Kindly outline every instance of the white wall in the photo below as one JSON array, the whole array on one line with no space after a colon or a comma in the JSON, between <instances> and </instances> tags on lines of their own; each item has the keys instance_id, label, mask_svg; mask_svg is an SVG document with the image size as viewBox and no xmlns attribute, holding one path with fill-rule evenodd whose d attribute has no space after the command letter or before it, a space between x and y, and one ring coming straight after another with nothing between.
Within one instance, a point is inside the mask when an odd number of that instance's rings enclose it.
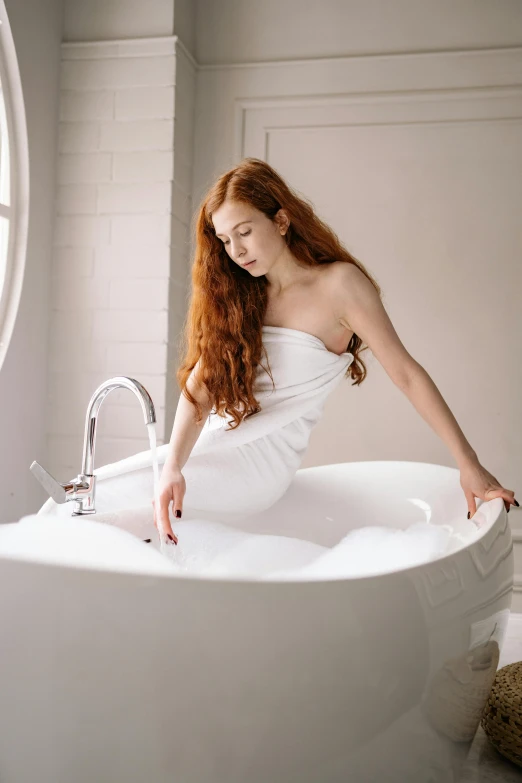
<instances>
[{"instance_id":1,"label":"white wall","mask_svg":"<svg viewBox=\"0 0 522 783\"><path fill-rule=\"evenodd\" d=\"M173 34L174 14L174 0L65 0L64 26L63 37L64 42L81 42L102 41L167 36Z\"/></svg>"},{"instance_id":2,"label":"white wall","mask_svg":"<svg viewBox=\"0 0 522 783\"><path fill-rule=\"evenodd\" d=\"M195 54L196 44L197 0L175 0L174 26L173 31L187 50L193 55Z\"/></svg>"},{"instance_id":3,"label":"white wall","mask_svg":"<svg viewBox=\"0 0 522 783\"><path fill-rule=\"evenodd\" d=\"M196 20L196 0L130 0L66 0L64 18L64 42L84 42L152 38L174 35L178 35L184 45L193 55L195 48Z\"/></svg>"},{"instance_id":4,"label":"white wall","mask_svg":"<svg viewBox=\"0 0 522 783\"><path fill-rule=\"evenodd\" d=\"M394 0L262 0L197 0L197 41L195 55L199 64L251 63L339 56L518 46L522 36L522 5L519 0Z\"/></svg>"},{"instance_id":5,"label":"white wall","mask_svg":"<svg viewBox=\"0 0 522 783\"><path fill-rule=\"evenodd\" d=\"M59 70L63 7L63 0L5 0L18 58L28 126L30 193L27 259L20 305L11 342L0 375L0 522L9 522L35 510L47 496L28 469L34 459L46 463L46 398L51 248L53 229L56 162Z\"/></svg>"}]
</instances>

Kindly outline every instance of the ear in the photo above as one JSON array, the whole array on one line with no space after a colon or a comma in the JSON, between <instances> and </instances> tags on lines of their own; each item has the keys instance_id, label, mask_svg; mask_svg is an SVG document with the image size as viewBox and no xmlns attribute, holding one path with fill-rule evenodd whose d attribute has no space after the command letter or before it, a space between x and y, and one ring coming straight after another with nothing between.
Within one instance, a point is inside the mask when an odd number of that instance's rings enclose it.
<instances>
[{"instance_id":1,"label":"ear","mask_svg":"<svg viewBox=\"0 0 522 783\"><path fill-rule=\"evenodd\" d=\"M289 228L290 222L287 214L284 209L280 209L276 214L275 219L278 225L280 231L283 236Z\"/></svg>"}]
</instances>

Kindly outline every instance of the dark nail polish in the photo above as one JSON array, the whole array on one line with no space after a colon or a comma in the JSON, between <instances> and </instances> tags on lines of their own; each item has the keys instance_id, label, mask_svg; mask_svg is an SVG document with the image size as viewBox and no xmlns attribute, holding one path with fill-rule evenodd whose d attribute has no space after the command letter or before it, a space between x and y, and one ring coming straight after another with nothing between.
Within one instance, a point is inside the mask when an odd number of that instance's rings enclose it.
<instances>
[{"instance_id":1,"label":"dark nail polish","mask_svg":"<svg viewBox=\"0 0 522 783\"><path fill-rule=\"evenodd\" d=\"M175 515L177 518L181 518L181 514L182 514L181 510L177 509L175 513Z\"/></svg>"},{"instance_id":2,"label":"dark nail polish","mask_svg":"<svg viewBox=\"0 0 522 783\"><path fill-rule=\"evenodd\" d=\"M514 499L514 503L518 508L519 506L520 505L516 499Z\"/></svg>"},{"instance_id":3,"label":"dark nail polish","mask_svg":"<svg viewBox=\"0 0 522 783\"><path fill-rule=\"evenodd\" d=\"M468 512L467 517L468 521L470 518L470 512Z\"/></svg>"},{"instance_id":4,"label":"dark nail polish","mask_svg":"<svg viewBox=\"0 0 522 783\"><path fill-rule=\"evenodd\" d=\"M151 541L150 537L149 539L145 539L144 542L146 543L150 543Z\"/></svg>"},{"instance_id":5,"label":"dark nail polish","mask_svg":"<svg viewBox=\"0 0 522 783\"><path fill-rule=\"evenodd\" d=\"M175 539L169 534L168 533L168 538L175 544L177 545L177 541L175 541Z\"/></svg>"}]
</instances>

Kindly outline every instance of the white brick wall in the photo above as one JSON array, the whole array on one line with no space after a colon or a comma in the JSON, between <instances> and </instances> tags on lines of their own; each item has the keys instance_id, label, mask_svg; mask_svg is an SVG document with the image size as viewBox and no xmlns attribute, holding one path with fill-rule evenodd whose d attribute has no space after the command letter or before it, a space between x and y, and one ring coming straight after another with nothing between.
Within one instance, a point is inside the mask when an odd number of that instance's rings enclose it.
<instances>
[{"instance_id":1,"label":"white brick wall","mask_svg":"<svg viewBox=\"0 0 522 783\"><path fill-rule=\"evenodd\" d=\"M139 311L145 309L152 311L168 309L168 291L163 280L155 279L149 279L137 280L129 279L125 280L110 280L109 302L108 306L111 311L118 310L126 310ZM103 287L103 281L97 281Z\"/></svg>"},{"instance_id":2,"label":"white brick wall","mask_svg":"<svg viewBox=\"0 0 522 783\"><path fill-rule=\"evenodd\" d=\"M89 400L98 385L116 374L134 377L147 388L156 406L158 444L168 441L178 394L174 373L179 330L185 317L191 209L192 148L195 78L194 61L173 38L85 44L63 44L62 52L58 179L52 284L51 343L48 395L49 470L62 482L80 471L85 415ZM119 389L108 396L100 409L95 458L95 468L149 448L140 405L131 392ZM180 128L179 147L175 135Z\"/></svg>"},{"instance_id":3,"label":"white brick wall","mask_svg":"<svg viewBox=\"0 0 522 783\"><path fill-rule=\"evenodd\" d=\"M169 182L129 183L113 183L99 184L97 191L97 207L100 214L116 214L120 213L131 214L142 214L146 213L163 214L168 214L171 196L171 187ZM88 194L83 197L88 198Z\"/></svg>"},{"instance_id":4,"label":"white brick wall","mask_svg":"<svg viewBox=\"0 0 522 783\"><path fill-rule=\"evenodd\" d=\"M58 215L55 222L55 230L54 245L71 247L80 246L92 246L108 244L110 239L111 225L111 221L106 217L75 215L64 216Z\"/></svg>"},{"instance_id":5,"label":"white brick wall","mask_svg":"<svg viewBox=\"0 0 522 783\"><path fill-rule=\"evenodd\" d=\"M122 249L131 246L154 246L168 245L170 236L170 215L114 215L111 220L112 236L112 244ZM143 184L144 198L146 198L148 184Z\"/></svg>"},{"instance_id":6,"label":"white brick wall","mask_svg":"<svg viewBox=\"0 0 522 783\"><path fill-rule=\"evenodd\" d=\"M64 247L55 247L53 254L53 266L52 270L53 278L52 285L56 285L56 278L61 279L72 277L73 279L92 276L94 269L94 248L90 247L74 247L66 246Z\"/></svg>"},{"instance_id":7,"label":"white brick wall","mask_svg":"<svg viewBox=\"0 0 522 783\"><path fill-rule=\"evenodd\" d=\"M125 121L103 123L99 129L98 148L103 151L118 152L134 151L167 150L171 149L173 141L174 122L162 119L146 120L140 119ZM84 144L84 149L73 149L63 150L68 152L85 151L86 146L91 145L88 151L92 151L92 140L95 134L91 133L80 134L80 138L76 142L77 148ZM74 143L74 139L68 143L72 146Z\"/></svg>"},{"instance_id":8,"label":"white brick wall","mask_svg":"<svg viewBox=\"0 0 522 783\"><path fill-rule=\"evenodd\" d=\"M72 153L93 152L103 148L100 144L101 129L99 124L86 122L65 122L61 121L59 128L59 144L58 148L60 153Z\"/></svg>"},{"instance_id":9,"label":"white brick wall","mask_svg":"<svg viewBox=\"0 0 522 783\"><path fill-rule=\"evenodd\" d=\"M115 95L115 105L114 116L116 120L137 120L154 117L170 120L174 117L174 105L175 87L137 87L119 91Z\"/></svg>"},{"instance_id":10,"label":"white brick wall","mask_svg":"<svg viewBox=\"0 0 522 783\"><path fill-rule=\"evenodd\" d=\"M136 182L140 183L155 182L171 182L174 165L174 155L172 150L166 151L156 151L121 153L114 153L113 158L112 181L117 182Z\"/></svg>"},{"instance_id":11,"label":"white brick wall","mask_svg":"<svg viewBox=\"0 0 522 783\"><path fill-rule=\"evenodd\" d=\"M66 90L83 91L93 91L116 90L127 88L169 86L175 85L175 53L174 40L172 39L171 51L165 56L144 55L137 49L140 45L139 41L134 42L135 51L128 50L128 54L106 57L104 51L108 45L101 43L88 49L70 44L64 45L61 74L61 87ZM83 55L83 59L68 59L67 52L76 47L79 57Z\"/></svg>"},{"instance_id":12,"label":"white brick wall","mask_svg":"<svg viewBox=\"0 0 522 783\"><path fill-rule=\"evenodd\" d=\"M57 196L57 209L58 215L96 214L97 202L97 186L93 184L70 184L59 186Z\"/></svg>"},{"instance_id":13,"label":"white brick wall","mask_svg":"<svg viewBox=\"0 0 522 783\"><path fill-rule=\"evenodd\" d=\"M168 278L170 269L170 248L166 244L162 246L135 245L126 247L122 250L115 253L112 246L99 246L93 249L94 257L94 273L97 278L105 277L121 279L126 278L138 278L143 276L143 268L146 263L147 279L158 278L163 279ZM85 250L85 248L72 248L76 251Z\"/></svg>"},{"instance_id":14,"label":"white brick wall","mask_svg":"<svg viewBox=\"0 0 522 783\"><path fill-rule=\"evenodd\" d=\"M178 340L186 310L188 289L190 282L189 274L190 244L190 223L192 211L192 181L193 141L195 125L195 108L196 72L193 60L183 46L179 46L176 67L176 84L174 114L174 133L176 141L174 147L174 179L172 187L171 247L172 258L169 294L169 336L167 366L168 370L166 393L166 421L167 431L171 429L179 396L179 391L175 378L175 372L178 362ZM182 123L185 130L184 137L178 141L177 130Z\"/></svg>"},{"instance_id":15,"label":"white brick wall","mask_svg":"<svg viewBox=\"0 0 522 783\"><path fill-rule=\"evenodd\" d=\"M91 183L110 182L112 177L113 157L115 156L105 153L99 154L60 154L58 158L58 179L59 183Z\"/></svg>"},{"instance_id":16,"label":"white brick wall","mask_svg":"<svg viewBox=\"0 0 522 783\"><path fill-rule=\"evenodd\" d=\"M94 91L90 92L82 91L83 92L62 90L61 94L60 109L60 120L64 122L77 122L83 120L87 123L96 120L112 120L115 115L114 106L116 96L114 92Z\"/></svg>"}]
</instances>

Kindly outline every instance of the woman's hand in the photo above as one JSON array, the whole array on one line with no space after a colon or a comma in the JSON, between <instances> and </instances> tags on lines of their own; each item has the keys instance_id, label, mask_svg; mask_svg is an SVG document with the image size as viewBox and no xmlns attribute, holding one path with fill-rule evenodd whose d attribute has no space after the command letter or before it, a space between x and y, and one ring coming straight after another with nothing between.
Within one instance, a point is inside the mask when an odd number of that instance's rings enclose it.
<instances>
[{"instance_id":1,"label":"woman's hand","mask_svg":"<svg viewBox=\"0 0 522 783\"><path fill-rule=\"evenodd\" d=\"M519 507L519 503L514 499L514 491L503 488L496 478L483 467L478 460L471 460L460 467L460 483L465 495L469 510L468 519L475 515L476 509L475 497L485 501L489 501L497 497L503 497L505 508L509 513L511 503Z\"/></svg>"},{"instance_id":2,"label":"woman's hand","mask_svg":"<svg viewBox=\"0 0 522 783\"><path fill-rule=\"evenodd\" d=\"M158 531L160 537L169 538L173 543L177 544L178 540L171 527L169 516L169 508L171 501L173 504L173 510L176 517L180 518L182 513L183 501L186 490L186 483L180 469L165 463L159 483L158 491L160 509L156 508L155 498L152 502L154 510L154 524Z\"/></svg>"}]
</instances>

